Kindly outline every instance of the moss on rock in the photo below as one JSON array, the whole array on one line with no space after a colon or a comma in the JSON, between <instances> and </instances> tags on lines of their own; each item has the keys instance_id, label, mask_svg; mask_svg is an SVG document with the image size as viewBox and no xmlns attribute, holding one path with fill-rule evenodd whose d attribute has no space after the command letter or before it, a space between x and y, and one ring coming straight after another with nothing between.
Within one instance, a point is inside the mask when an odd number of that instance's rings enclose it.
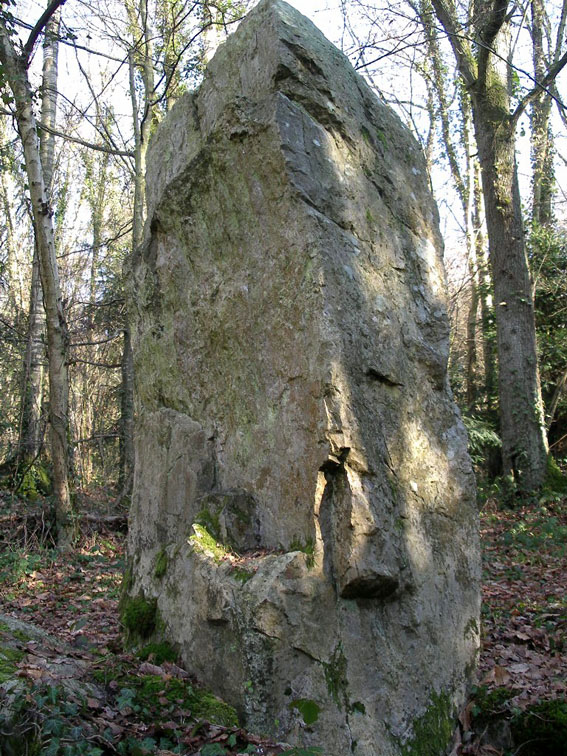
<instances>
[{"instance_id":1,"label":"moss on rock","mask_svg":"<svg viewBox=\"0 0 567 756\"><path fill-rule=\"evenodd\" d=\"M168 561L168 557L165 548L162 548L159 552L156 558L154 569L154 578L160 579L164 577L167 571Z\"/></svg>"},{"instance_id":2,"label":"moss on rock","mask_svg":"<svg viewBox=\"0 0 567 756\"><path fill-rule=\"evenodd\" d=\"M122 624L129 636L138 636L142 638L147 638L151 636L156 629L157 617L158 616L156 599L148 600L143 596L136 597L124 597L121 602L120 615Z\"/></svg>"},{"instance_id":3,"label":"moss on rock","mask_svg":"<svg viewBox=\"0 0 567 756\"><path fill-rule=\"evenodd\" d=\"M552 455L549 453L547 460L546 476L543 488L554 493L559 493L563 494L567 493L567 476L563 474Z\"/></svg>"},{"instance_id":4,"label":"moss on rock","mask_svg":"<svg viewBox=\"0 0 567 756\"><path fill-rule=\"evenodd\" d=\"M204 528L216 541L220 541L221 536L220 515L221 508L217 506L213 512L210 508L205 507L197 514L195 522Z\"/></svg>"},{"instance_id":5,"label":"moss on rock","mask_svg":"<svg viewBox=\"0 0 567 756\"><path fill-rule=\"evenodd\" d=\"M329 661L323 664L324 674L328 692L341 711L345 704L348 711L348 701L347 690L348 684L346 675L347 673L347 662L341 643L335 649Z\"/></svg>"},{"instance_id":6,"label":"moss on rock","mask_svg":"<svg viewBox=\"0 0 567 756\"><path fill-rule=\"evenodd\" d=\"M166 642L148 644L138 651L136 655L143 661L150 659L155 664L160 665L165 661L172 662L176 662L178 658L177 652Z\"/></svg>"},{"instance_id":7,"label":"moss on rock","mask_svg":"<svg viewBox=\"0 0 567 756\"><path fill-rule=\"evenodd\" d=\"M445 753L453 734L454 726L453 708L447 692L432 695L431 701L426 711L413 722L413 737L400 746L401 756L441 756Z\"/></svg>"},{"instance_id":8,"label":"moss on rock","mask_svg":"<svg viewBox=\"0 0 567 756\"><path fill-rule=\"evenodd\" d=\"M194 550L203 554L211 558L218 563L228 556L229 551L213 537L206 527L195 522L192 527L194 533L189 537L188 541Z\"/></svg>"},{"instance_id":9,"label":"moss on rock","mask_svg":"<svg viewBox=\"0 0 567 756\"><path fill-rule=\"evenodd\" d=\"M49 495L51 491L51 480L46 467L38 462L34 462L25 472L18 486L18 493L31 501L36 501L41 496Z\"/></svg>"}]
</instances>

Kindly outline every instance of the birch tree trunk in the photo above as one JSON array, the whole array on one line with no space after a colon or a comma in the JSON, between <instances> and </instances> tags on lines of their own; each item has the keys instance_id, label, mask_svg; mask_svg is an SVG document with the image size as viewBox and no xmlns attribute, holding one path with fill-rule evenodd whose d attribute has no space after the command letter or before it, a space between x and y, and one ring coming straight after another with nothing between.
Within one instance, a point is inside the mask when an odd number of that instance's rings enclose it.
<instances>
[{"instance_id":1,"label":"birch tree trunk","mask_svg":"<svg viewBox=\"0 0 567 756\"><path fill-rule=\"evenodd\" d=\"M33 96L27 73L31 51L40 30L36 24L21 54L17 52L4 19L0 16L0 60L4 75L13 95L16 109L15 116L23 148L31 202L46 316L50 400L49 405L50 432L53 475L54 499L58 549L67 550L72 547L74 528L68 478L68 412L67 331L61 299L58 270L55 250L52 211L44 176L36 121L33 111ZM62 2L54 0L43 15L45 26Z\"/></svg>"},{"instance_id":2,"label":"birch tree trunk","mask_svg":"<svg viewBox=\"0 0 567 756\"><path fill-rule=\"evenodd\" d=\"M24 372L22 388L21 416L17 460L18 471L32 463L39 453L41 440L41 411L43 400L43 382L45 358L45 313L43 307L37 245L34 244L28 318L28 328L25 354L24 359Z\"/></svg>"},{"instance_id":3,"label":"birch tree trunk","mask_svg":"<svg viewBox=\"0 0 567 756\"><path fill-rule=\"evenodd\" d=\"M28 336L24 361L24 382L22 396L21 422L18 466L28 466L38 455L40 450L44 368L45 360L45 312L43 307L38 249L37 242L34 246L30 295ZM43 48L43 69L41 99L42 122L51 128L56 126L58 37L60 24L60 10L53 14L46 27ZM54 154L54 137L44 130L40 137L40 152L46 192L50 195L53 176Z\"/></svg>"}]
</instances>

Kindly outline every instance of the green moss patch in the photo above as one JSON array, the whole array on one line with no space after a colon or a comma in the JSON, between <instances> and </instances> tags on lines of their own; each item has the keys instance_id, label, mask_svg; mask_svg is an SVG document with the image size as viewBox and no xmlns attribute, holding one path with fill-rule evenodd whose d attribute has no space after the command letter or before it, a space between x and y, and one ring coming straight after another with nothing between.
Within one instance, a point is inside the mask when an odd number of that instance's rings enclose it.
<instances>
[{"instance_id":1,"label":"green moss patch","mask_svg":"<svg viewBox=\"0 0 567 756\"><path fill-rule=\"evenodd\" d=\"M137 657L144 661L149 660L157 665L161 665L164 661L171 662L176 662L178 658L178 655L172 647L166 642L159 643L152 643L145 646L136 653Z\"/></svg>"},{"instance_id":2,"label":"green moss patch","mask_svg":"<svg viewBox=\"0 0 567 756\"><path fill-rule=\"evenodd\" d=\"M524 756L562 756L566 753L567 735L567 700L563 699L548 701L541 701L531 706L525 711L515 715L511 723L512 736L518 753Z\"/></svg>"},{"instance_id":3,"label":"green moss patch","mask_svg":"<svg viewBox=\"0 0 567 756\"><path fill-rule=\"evenodd\" d=\"M504 720L509 723L515 751L523 756L564 756L567 739L567 702L564 698L548 701L540 701L521 711L512 705L512 700L518 692L504 687L488 690L487 686L481 686L474 692L472 712L474 727L477 732L486 730L492 723Z\"/></svg>"},{"instance_id":4,"label":"green moss patch","mask_svg":"<svg viewBox=\"0 0 567 756\"><path fill-rule=\"evenodd\" d=\"M340 643L335 649L328 663L323 663L324 673L328 692L340 710L342 710L343 705L349 710L347 691L348 684L346 675L347 673L347 661Z\"/></svg>"},{"instance_id":5,"label":"green moss patch","mask_svg":"<svg viewBox=\"0 0 567 756\"><path fill-rule=\"evenodd\" d=\"M424 714L413 721L413 737L405 743L400 745L400 756L439 756L444 753L452 738L454 727L453 711L450 699L447 693L432 695L430 704Z\"/></svg>"},{"instance_id":6,"label":"green moss patch","mask_svg":"<svg viewBox=\"0 0 567 756\"><path fill-rule=\"evenodd\" d=\"M18 662L21 661L25 654L21 651L10 647L5 646L0 648L0 684L4 683L11 679L16 675Z\"/></svg>"},{"instance_id":7,"label":"green moss patch","mask_svg":"<svg viewBox=\"0 0 567 756\"><path fill-rule=\"evenodd\" d=\"M124 597L121 602L120 615L122 625L130 636L138 636L142 638L147 638L152 635L156 628L157 616L157 603L155 599L147 600L142 596L138 597Z\"/></svg>"},{"instance_id":8,"label":"green moss patch","mask_svg":"<svg viewBox=\"0 0 567 756\"><path fill-rule=\"evenodd\" d=\"M567 492L567 476L563 474L552 455L550 454L547 459L546 475L544 485L544 489L553 493L566 494Z\"/></svg>"},{"instance_id":9,"label":"green moss patch","mask_svg":"<svg viewBox=\"0 0 567 756\"><path fill-rule=\"evenodd\" d=\"M156 558L154 569L154 578L160 579L164 577L167 571L168 561L167 553L163 547L158 554Z\"/></svg>"},{"instance_id":10,"label":"green moss patch","mask_svg":"<svg viewBox=\"0 0 567 756\"><path fill-rule=\"evenodd\" d=\"M192 716L197 719L206 720L212 723L228 727L238 726L238 718L235 709L208 691L196 689L187 681L174 678L167 680L159 676L149 675L133 681L135 692L135 699L142 708L152 712L160 705L166 710L172 711L180 708L191 711ZM167 701L167 703L157 703Z\"/></svg>"},{"instance_id":11,"label":"green moss patch","mask_svg":"<svg viewBox=\"0 0 567 756\"><path fill-rule=\"evenodd\" d=\"M37 501L41 496L45 496L51 494L51 480L48 472L43 464L36 462L26 470L17 488L18 493L31 501Z\"/></svg>"},{"instance_id":12,"label":"green moss patch","mask_svg":"<svg viewBox=\"0 0 567 756\"><path fill-rule=\"evenodd\" d=\"M516 694L511 690L502 686L489 691L488 686L480 686L474 691L473 700L473 704L471 712L477 728L483 726L508 711L508 701Z\"/></svg>"},{"instance_id":13,"label":"green moss patch","mask_svg":"<svg viewBox=\"0 0 567 756\"><path fill-rule=\"evenodd\" d=\"M289 551L300 551L306 555L306 564L309 569L314 565L315 540L311 537L307 537L304 542L297 536L292 539L292 540L289 546Z\"/></svg>"},{"instance_id":14,"label":"green moss patch","mask_svg":"<svg viewBox=\"0 0 567 756\"><path fill-rule=\"evenodd\" d=\"M222 511L222 507L216 507L213 512L208 508L203 508L197 515L195 521L198 525L202 526L211 536L211 537L217 541L221 541L220 512Z\"/></svg>"},{"instance_id":15,"label":"green moss patch","mask_svg":"<svg viewBox=\"0 0 567 756\"><path fill-rule=\"evenodd\" d=\"M244 584L250 580L254 576L255 572L239 567L235 567L231 572L231 576L240 583Z\"/></svg>"},{"instance_id":16,"label":"green moss patch","mask_svg":"<svg viewBox=\"0 0 567 756\"><path fill-rule=\"evenodd\" d=\"M192 527L194 533L189 537L188 541L194 550L205 555L219 563L231 553L225 547L216 540L206 527L195 522Z\"/></svg>"}]
</instances>

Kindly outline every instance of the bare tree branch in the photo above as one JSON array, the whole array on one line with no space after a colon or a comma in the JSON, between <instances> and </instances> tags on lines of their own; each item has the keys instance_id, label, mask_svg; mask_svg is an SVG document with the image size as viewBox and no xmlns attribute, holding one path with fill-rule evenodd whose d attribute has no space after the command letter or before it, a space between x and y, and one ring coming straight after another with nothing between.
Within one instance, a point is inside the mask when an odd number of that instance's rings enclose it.
<instances>
[{"instance_id":1,"label":"bare tree branch","mask_svg":"<svg viewBox=\"0 0 567 756\"><path fill-rule=\"evenodd\" d=\"M479 39L482 43L479 48L478 61L478 80L485 83L489 58L493 44L500 31L506 22L508 4L508 0L494 0L492 11L489 15L486 23L479 31Z\"/></svg>"},{"instance_id":2,"label":"bare tree branch","mask_svg":"<svg viewBox=\"0 0 567 756\"><path fill-rule=\"evenodd\" d=\"M133 157L133 152L131 151L120 150L102 145L89 142L80 138L69 135L38 122L38 129L43 130L53 135L61 138L67 141L78 144L87 148L102 152L108 154L118 156Z\"/></svg>"},{"instance_id":3,"label":"bare tree branch","mask_svg":"<svg viewBox=\"0 0 567 756\"><path fill-rule=\"evenodd\" d=\"M465 35L463 35L459 22L458 22L454 5L443 0L432 0L432 4L443 27L448 36L456 58L458 66L466 86L471 86L475 83L477 76L468 41Z\"/></svg>"},{"instance_id":4,"label":"bare tree branch","mask_svg":"<svg viewBox=\"0 0 567 756\"><path fill-rule=\"evenodd\" d=\"M520 117L530 103L543 93L550 95L554 98L564 111L565 106L553 93L549 88L555 81L558 75L567 64L567 52L553 64L540 83L539 81L521 100L511 117L512 124L516 125Z\"/></svg>"}]
</instances>

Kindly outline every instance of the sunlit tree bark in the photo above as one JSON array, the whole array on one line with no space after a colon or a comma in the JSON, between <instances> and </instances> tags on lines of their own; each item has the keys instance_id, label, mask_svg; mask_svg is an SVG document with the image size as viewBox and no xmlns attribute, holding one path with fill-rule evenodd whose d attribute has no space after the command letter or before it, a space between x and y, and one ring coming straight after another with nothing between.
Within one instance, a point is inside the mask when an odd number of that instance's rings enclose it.
<instances>
[{"instance_id":1,"label":"sunlit tree bark","mask_svg":"<svg viewBox=\"0 0 567 756\"><path fill-rule=\"evenodd\" d=\"M45 363L45 314L42 298L39 257L37 243L34 247L30 296L28 335L24 363L24 382L23 386L18 466L25 468L39 455L42 434L41 429L44 367ZM58 41L61 11L57 10L46 25L43 47L43 70L41 94L41 121L50 127L55 128L57 103ZM55 138L47 130L40 133L40 152L46 192L51 195L53 175Z\"/></svg>"},{"instance_id":2,"label":"sunlit tree bark","mask_svg":"<svg viewBox=\"0 0 567 756\"><path fill-rule=\"evenodd\" d=\"M0 60L3 74L13 94L16 120L23 148L31 202L46 316L49 380L49 411L54 497L58 548L66 550L72 546L74 531L68 476L68 410L67 331L61 298L58 269L55 248L51 203L44 176L37 125L33 110L33 96L28 77L29 62L36 40L64 0L53 0L33 29L28 40L20 52L16 48L17 43L11 35L4 17L0 15Z\"/></svg>"},{"instance_id":3,"label":"sunlit tree bark","mask_svg":"<svg viewBox=\"0 0 567 756\"><path fill-rule=\"evenodd\" d=\"M504 44L509 21L507 0L478 0L470 24L475 29L477 42L473 47L458 21L456 7L451 0L431 0L436 16L448 35L463 82L470 94L480 164L494 289L499 367L499 410L505 472L513 474L520 488L527 491L541 486L545 477L547 449L537 359L533 299L524 238L524 230L515 157L515 130L520 116L541 91L539 86L527 94L512 113L508 87L508 70L503 63L506 59ZM566 63L566 59L558 61L542 78L540 84L547 87Z\"/></svg>"}]
</instances>

